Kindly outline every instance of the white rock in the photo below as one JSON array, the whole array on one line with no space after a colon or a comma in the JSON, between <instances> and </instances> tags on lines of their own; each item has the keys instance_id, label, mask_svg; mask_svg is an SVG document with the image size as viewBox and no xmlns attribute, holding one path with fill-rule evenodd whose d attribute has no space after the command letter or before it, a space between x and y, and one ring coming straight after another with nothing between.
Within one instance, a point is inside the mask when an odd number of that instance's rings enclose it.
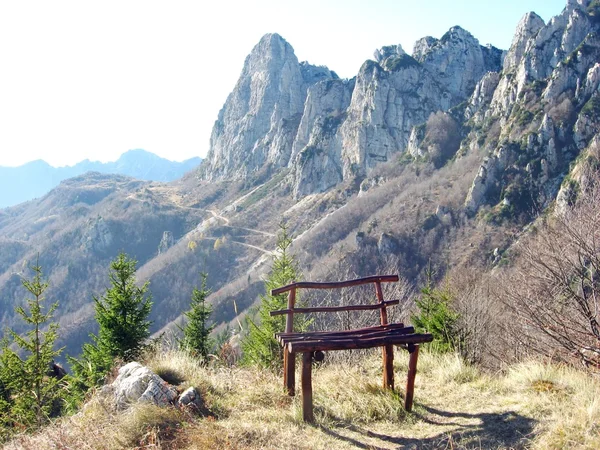
<instances>
[{"instance_id":1,"label":"white rock","mask_svg":"<svg viewBox=\"0 0 600 450\"><path fill-rule=\"evenodd\" d=\"M515 69L521 61L527 45L528 41L537 34L537 33L545 24L542 18L533 12L527 12L521 19L517 27L510 47L504 59L503 65L504 71L510 71Z\"/></svg>"},{"instance_id":2,"label":"white rock","mask_svg":"<svg viewBox=\"0 0 600 450\"><path fill-rule=\"evenodd\" d=\"M177 393L175 389L169 386L164 380L147 368L136 362L130 362L119 369L119 375L111 385L109 392L113 393L117 408L122 409L132 403L141 402L150 402L160 406L165 406L172 403L177 397Z\"/></svg>"},{"instance_id":3,"label":"white rock","mask_svg":"<svg viewBox=\"0 0 600 450\"><path fill-rule=\"evenodd\" d=\"M202 407L202 399L200 395L194 387L190 387L184 391L181 395L178 400L178 406L190 408L197 411Z\"/></svg>"}]
</instances>

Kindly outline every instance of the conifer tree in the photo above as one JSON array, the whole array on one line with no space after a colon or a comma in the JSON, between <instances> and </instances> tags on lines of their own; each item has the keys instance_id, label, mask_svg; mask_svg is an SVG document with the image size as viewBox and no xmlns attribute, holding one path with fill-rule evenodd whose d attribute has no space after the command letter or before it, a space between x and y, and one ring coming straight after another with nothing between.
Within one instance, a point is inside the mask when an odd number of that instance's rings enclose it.
<instances>
[{"instance_id":1,"label":"conifer tree","mask_svg":"<svg viewBox=\"0 0 600 450\"><path fill-rule=\"evenodd\" d=\"M418 309L417 313L411 316L412 322L418 332L425 332L433 334L434 340L429 347L435 351L444 352L459 350L464 339L463 334L459 328L458 323L460 316L452 307L454 296L448 287L435 288L432 281L433 273L430 266L426 273L427 277L427 281L426 286L421 289L421 297L414 300Z\"/></svg>"},{"instance_id":2,"label":"conifer tree","mask_svg":"<svg viewBox=\"0 0 600 450\"><path fill-rule=\"evenodd\" d=\"M54 413L61 395L57 379L48 376L49 367L60 354L62 349L54 350L54 344L57 338L58 325L51 321L58 302L44 308L44 293L48 286L47 282L43 281L41 268L37 262L31 268L34 273L33 279L23 279L22 284L33 297L27 299L25 307L21 306L14 309L30 328L25 334L21 335L12 330L8 330L9 338L1 341L0 348L0 426L6 432L16 424L40 427Z\"/></svg>"},{"instance_id":3,"label":"conifer tree","mask_svg":"<svg viewBox=\"0 0 600 450\"><path fill-rule=\"evenodd\" d=\"M191 299L190 310L183 314L187 317L187 323L184 328L179 327L183 333L183 337L179 342L180 348L190 351L195 356L201 356L206 363L209 354L213 346L213 340L209 337L215 326L214 324L209 325L209 318L213 311L212 306L206 303L206 299L211 292L207 287L207 273L201 273L201 285L200 289L194 286Z\"/></svg>"},{"instance_id":4,"label":"conifer tree","mask_svg":"<svg viewBox=\"0 0 600 450\"><path fill-rule=\"evenodd\" d=\"M260 297L260 305L248 315L246 321L248 333L242 340L243 362L267 368L278 368L282 365L283 357L281 346L275 338L275 333L285 332L285 315L270 317L271 310L287 309L287 296L283 294L275 296L270 295L271 290L300 280L301 275L295 255L290 253L290 247L293 241L288 232L285 222L281 222L275 254L273 258L272 268L265 281L266 294ZM296 316L294 320L294 328L297 332L303 330L309 325L305 318Z\"/></svg>"},{"instance_id":5,"label":"conifer tree","mask_svg":"<svg viewBox=\"0 0 600 450\"><path fill-rule=\"evenodd\" d=\"M82 358L78 360L71 358L70 360L75 374L84 389L99 383L110 369L116 358L128 362L138 357L144 346L144 342L150 335L149 328L151 324L147 319L152 307L152 303L148 290L148 282L139 288L135 283L136 260L129 258L125 253L121 253L111 263L109 277L111 286L101 298L94 297L96 318L99 324L99 331L97 336L92 336L93 343L84 344Z\"/></svg>"}]
</instances>

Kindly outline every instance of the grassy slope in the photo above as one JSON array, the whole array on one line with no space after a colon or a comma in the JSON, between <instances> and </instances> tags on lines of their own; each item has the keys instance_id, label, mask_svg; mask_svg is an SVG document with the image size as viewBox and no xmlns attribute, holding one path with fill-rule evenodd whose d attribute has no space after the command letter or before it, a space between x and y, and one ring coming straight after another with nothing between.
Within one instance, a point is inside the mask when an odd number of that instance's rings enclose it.
<instances>
[{"instance_id":1,"label":"grassy slope","mask_svg":"<svg viewBox=\"0 0 600 450\"><path fill-rule=\"evenodd\" d=\"M280 377L269 372L238 368L202 368L179 352L156 355L148 364L163 377L185 379L179 387L196 386L203 392L206 406L205 416L198 416L171 408L160 408L148 405L137 406L125 413L115 413L95 396L77 416L59 421L35 436L22 436L8 444L7 448L41 449L46 448L113 449L126 448L252 448L303 449L390 448L600 448L600 383L583 372L536 362L523 363L496 375L482 374L452 355L440 356L422 353L417 377L415 410L407 415L402 408L402 394L382 391L379 386L380 374L379 357L378 351L365 359L326 365L315 370L314 387L317 423L313 426L302 423L300 397L290 398L282 394ZM399 385L403 385L407 357L402 353L395 366Z\"/></svg>"}]
</instances>

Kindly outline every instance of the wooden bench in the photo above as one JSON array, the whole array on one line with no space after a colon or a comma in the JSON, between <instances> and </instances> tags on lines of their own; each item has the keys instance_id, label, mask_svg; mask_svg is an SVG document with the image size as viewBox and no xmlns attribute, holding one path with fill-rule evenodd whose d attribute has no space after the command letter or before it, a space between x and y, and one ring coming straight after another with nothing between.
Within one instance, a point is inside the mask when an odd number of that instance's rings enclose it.
<instances>
[{"instance_id":1,"label":"wooden bench","mask_svg":"<svg viewBox=\"0 0 600 450\"><path fill-rule=\"evenodd\" d=\"M384 275L337 282L324 283L314 282L298 282L270 291L273 296L288 292L288 306L286 310L271 311L271 316L286 314L286 328L284 333L277 333L276 337L283 347L284 365L284 386L290 396L295 395L295 355L302 352L301 386L302 391L303 419L308 422L314 421L312 394L312 360L323 361L325 351L373 348L383 346L383 388L394 390L393 353L393 345L400 345L410 353L405 398L405 409L411 412L412 406L419 347L420 343L431 342L433 338L431 334L417 334L413 327L388 323L386 307L399 304L399 300L384 301L381 284L385 282L397 282L400 278L396 275ZM367 328L341 331L326 331L294 332L293 327L294 314L302 313L376 310L380 309L380 325ZM370 284L374 284L377 302L372 304L353 305L329 307L295 308L296 289L335 289Z\"/></svg>"}]
</instances>

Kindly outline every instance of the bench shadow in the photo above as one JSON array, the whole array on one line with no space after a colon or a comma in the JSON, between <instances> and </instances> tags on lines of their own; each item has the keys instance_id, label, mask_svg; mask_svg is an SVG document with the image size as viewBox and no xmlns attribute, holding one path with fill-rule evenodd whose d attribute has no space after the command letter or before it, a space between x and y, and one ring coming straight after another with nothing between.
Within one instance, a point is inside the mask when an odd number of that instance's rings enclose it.
<instances>
[{"instance_id":1,"label":"bench shadow","mask_svg":"<svg viewBox=\"0 0 600 450\"><path fill-rule=\"evenodd\" d=\"M537 421L512 411L500 413L482 413L476 414L445 411L428 406L420 405L428 414L413 413L414 417L421 421L434 425L454 426L455 428L431 437L421 439L416 438L393 436L375 432L342 420L336 421L341 427L368 438L375 438L387 443L397 445L399 449L430 449L449 448L458 449L462 448L469 449L473 448L480 449L504 448L517 449L526 448L531 440L532 434ZM357 448L379 450L383 447L373 446L368 439L362 441L357 437L344 436L334 429L320 426L321 431L335 438L353 445ZM478 423L470 425L446 420L449 418L455 418L478 419Z\"/></svg>"}]
</instances>

